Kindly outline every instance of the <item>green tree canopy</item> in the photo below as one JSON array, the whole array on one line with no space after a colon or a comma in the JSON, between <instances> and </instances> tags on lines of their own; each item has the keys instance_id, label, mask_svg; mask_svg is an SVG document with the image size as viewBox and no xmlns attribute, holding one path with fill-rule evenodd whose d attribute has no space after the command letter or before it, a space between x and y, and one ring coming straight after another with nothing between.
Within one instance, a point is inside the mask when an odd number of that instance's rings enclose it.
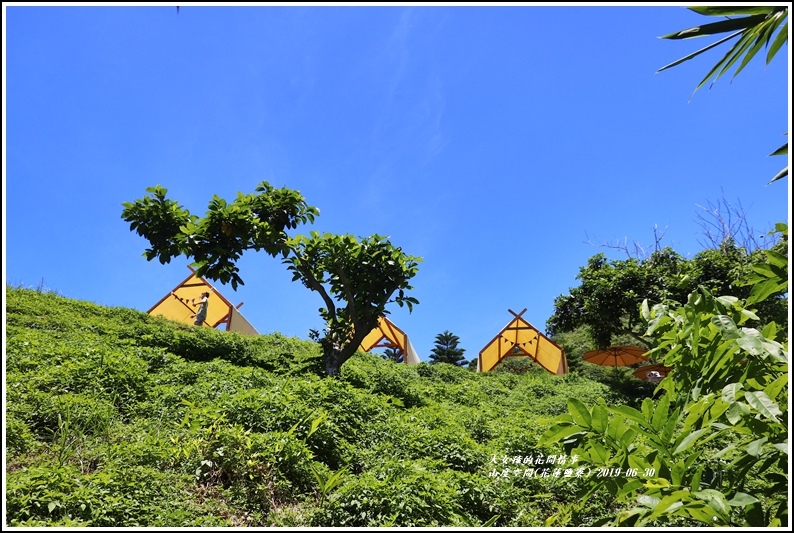
<instances>
[{"instance_id":1,"label":"green tree canopy","mask_svg":"<svg viewBox=\"0 0 794 533\"><path fill-rule=\"evenodd\" d=\"M388 313L386 305L392 303L410 308L419 301L405 294L412 288L408 282L418 271L419 258L407 255L379 234L364 238L311 232L309 236L289 236L286 231L308 222L313 222L320 210L309 205L299 192L285 188L277 189L263 181L256 189L256 194L238 194L232 203L213 195L204 218L194 215L176 202L166 198L167 190L159 185L148 189L149 196L123 204L122 219L130 223L130 228L148 240L151 246L143 253L147 260L158 258L163 265L178 256L192 257L199 276L231 283L233 288L243 284L236 262L246 250L264 251L274 257L279 255L293 274L293 281L300 281L308 288L319 293L325 305L318 310L326 325L324 336L314 331L313 338L322 345L326 372L332 376L354 354L363 339L377 324L378 318Z\"/></svg>"},{"instance_id":2,"label":"green tree canopy","mask_svg":"<svg viewBox=\"0 0 794 533\"><path fill-rule=\"evenodd\" d=\"M609 346L617 336L628 335L642 345L649 347L648 339L643 335L644 327L639 312L641 302L646 299L653 304L661 303L686 302L689 293L700 285L716 294L730 293L745 299L753 288L737 284L740 280L766 261L766 253L760 249L750 253L728 238L720 248L703 250L690 259L686 259L669 247L654 252L646 260L632 259L609 261L603 253L595 254L581 270L576 278L582 282L567 295L558 296L554 302L554 311L546 324L546 330L552 336L586 326L594 343L599 349ZM788 300L784 294L759 303L758 314L763 323L774 321L780 324L787 324ZM770 251L777 254L785 254L787 243L780 241Z\"/></svg>"},{"instance_id":3,"label":"green tree canopy","mask_svg":"<svg viewBox=\"0 0 794 533\"><path fill-rule=\"evenodd\" d=\"M397 363L402 363L404 360L404 353L398 348L394 348L390 347L385 349L381 355L381 358L393 361Z\"/></svg>"},{"instance_id":4,"label":"green tree canopy","mask_svg":"<svg viewBox=\"0 0 794 533\"><path fill-rule=\"evenodd\" d=\"M458 346L460 341L459 337L448 330L436 335L435 346L431 351L430 360L430 364L441 363L446 363L463 366L468 364L463 355L466 350Z\"/></svg>"}]
</instances>

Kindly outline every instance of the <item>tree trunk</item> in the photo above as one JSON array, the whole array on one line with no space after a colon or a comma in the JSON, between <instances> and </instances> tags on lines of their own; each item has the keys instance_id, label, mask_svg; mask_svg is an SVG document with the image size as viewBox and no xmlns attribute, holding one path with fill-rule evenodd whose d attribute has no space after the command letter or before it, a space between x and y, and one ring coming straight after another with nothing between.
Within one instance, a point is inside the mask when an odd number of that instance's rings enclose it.
<instances>
[{"instance_id":1,"label":"tree trunk","mask_svg":"<svg viewBox=\"0 0 794 533\"><path fill-rule=\"evenodd\" d=\"M325 349L323 355L325 371L328 376L336 376L339 372L342 363L340 360L340 352L330 347L329 349Z\"/></svg>"}]
</instances>

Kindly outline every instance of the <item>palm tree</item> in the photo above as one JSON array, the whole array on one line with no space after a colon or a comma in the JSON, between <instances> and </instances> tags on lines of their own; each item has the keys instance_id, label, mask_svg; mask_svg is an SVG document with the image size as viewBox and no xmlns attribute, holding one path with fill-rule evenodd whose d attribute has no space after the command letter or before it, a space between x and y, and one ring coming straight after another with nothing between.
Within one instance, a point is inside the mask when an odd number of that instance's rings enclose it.
<instances>
[{"instance_id":1,"label":"palm tree","mask_svg":"<svg viewBox=\"0 0 794 533\"><path fill-rule=\"evenodd\" d=\"M689 7L691 11L705 16L720 17L722 20L660 36L665 39L685 39L729 33L730 34L659 69L660 72L689 60L734 38L739 38L728 51L710 70L697 86L695 92L711 80L712 84L732 67L738 65L733 74L734 78L762 48L766 48L767 65L787 41L788 35L787 28L788 6L718 6L716 7ZM771 179L769 183L782 179L788 175L787 165ZM788 155L788 142L769 155Z\"/></svg>"}]
</instances>

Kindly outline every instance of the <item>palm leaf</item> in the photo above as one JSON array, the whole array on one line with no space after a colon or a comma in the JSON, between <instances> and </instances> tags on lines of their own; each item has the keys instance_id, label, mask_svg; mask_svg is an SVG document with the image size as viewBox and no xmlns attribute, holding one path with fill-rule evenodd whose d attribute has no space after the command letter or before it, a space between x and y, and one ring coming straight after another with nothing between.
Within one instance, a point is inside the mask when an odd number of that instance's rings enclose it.
<instances>
[{"instance_id":1,"label":"palm leaf","mask_svg":"<svg viewBox=\"0 0 794 533\"><path fill-rule=\"evenodd\" d=\"M666 35L660 38L673 39L684 39L730 32L735 32L712 44L682 58L661 68L657 72L664 70L693 58L735 37L740 36L738 41L728 51L712 68L696 87L696 91L710 80L716 81L741 58L743 59L733 76L737 75L758 52L764 44L769 47L766 60L768 64L777 52L787 40L787 16L788 12L786 7L719 7L717 8L690 8L694 11L704 15L718 16L754 13L749 16L706 24ZM771 37L784 21L786 22L773 41Z\"/></svg>"},{"instance_id":2,"label":"palm leaf","mask_svg":"<svg viewBox=\"0 0 794 533\"><path fill-rule=\"evenodd\" d=\"M675 61L657 70L657 72L660 72L689 60L719 45L741 34L741 32L739 31L705 47L701 49Z\"/></svg>"},{"instance_id":3,"label":"palm leaf","mask_svg":"<svg viewBox=\"0 0 794 533\"><path fill-rule=\"evenodd\" d=\"M735 19L730 19L694 27L669 34L659 37L665 39L686 39L698 37L706 35L712 35L750 28L762 23L769 15L757 15Z\"/></svg>"},{"instance_id":4,"label":"palm leaf","mask_svg":"<svg viewBox=\"0 0 794 533\"><path fill-rule=\"evenodd\" d=\"M698 6L694 7L690 7L687 9L699 14L709 16L726 16L747 15L768 14L780 9L781 6L776 7L766 6Z\"/></svg>"},{"instance_id":5,"label":"palm leaf","mask_svg":"<svg viewBox=\"0 0 794 533\"><path fill-rule=\"evenodd\" d=\"M788 155L788 143L785 143L771 154L770 156ZM785 167L772 178L768 183L772 183L787 176L788 176L788 167Z\"/></svg>"},{"instance_id":6,"label":"palm leaf","mask_svg":"<svg viewBox=\"0 0 794 533\"><path fill-rule=\"evenodd\" d=\"M769 49L767 54L766 63L769 64L771 60L782 46L782 45L786 43L788 38L788 24L787 19L783 27L779 32Z\"/></svg>"},{"instance_id":7,"label":"palm leaf","mask_svg":"<svg viewBox=\"0 0 794 533\"><path fill-rule=\"evenodd\" d=\"M788 143L786 143L772 153L771 152L770 156L787 155L788 153Z\"/></svg>"},{"instance_id":8,"label":"palm leaf","mask_svg":"<svg viewBox=\"0 0 794 533\"><path fill-rule=\"evenodd\" d=\"M777 27L783 22L783 19L776 14L769 21L769 23L765 23L759 26L758 36L752 48L745 55L745 57L739 67L734 73L734 77L744 68L751 58L755 56L762 46L766 46L768 49L772 35ZM767 64L769 61L769 56L767 56Z\"/></svg>"},{"instance_id":9,"label":"palm leaf","mask_svg":"<svg viewBox=\"0 0 794 533\"><path fill-rule=\"evenodd\" d=\"M788 167L786 167L776 174L768 183L772 183L778 180L788 176Z\"/></svg>"}]
</instances>

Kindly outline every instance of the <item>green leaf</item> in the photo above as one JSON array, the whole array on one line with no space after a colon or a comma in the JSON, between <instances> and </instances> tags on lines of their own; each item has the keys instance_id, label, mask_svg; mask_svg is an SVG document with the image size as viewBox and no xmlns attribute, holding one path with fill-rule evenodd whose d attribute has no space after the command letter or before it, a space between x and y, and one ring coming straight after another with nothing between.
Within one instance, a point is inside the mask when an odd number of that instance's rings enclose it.
<instances>
[{"instance_id":1,"label":"green leaf","mask_svg":"<svg viewBox=\"0 0 794 533\"><path fill-rule=\"evenodd\" d=\"M543 434L539 440L539 445L553 444L573 435L582 434L586 434L579 425L572 425L566 426L557 424L551 427Z\"/></svg>"},{"instance_id":2,"label":"green leaf","mask_svg":"<svg viewBox=\"0 0 794 533\"><path fill-rule=\"evenodd\" d=\"M778 8L765 6L694 6L687 9L704 16L721 16L726 17L740 15L767 15L774 12Z\"/></svg>"},{"instance_id":3,"label":"green leaf","mask_svg":"<svg viewBox=\"0 0 794 533\"><path fill-rule=\"evenodd\" d=\"M783 452L784 454L788 455L788 447L787 440L785 440L785 441L781 443L777 443L773 444L773 448L774 447L779 451Z\"/></svg>"},{"instance_id":4,"label":"green leaf","mask_svg":"<svg viewBox=\"0 0 794 533\"><path fill-rule=\"evenodd\" d=\"M730 19L698 26L661 36L662 39L686 39L708 35L712 35L750 28L757 25L766 19L767 14L761 14L748 17Z\"/></svg>"},{"instance_id":5,"label":"green leaf","mask_svg":"<svg viewBox=\"0 0 794 533\"><path fill-rule=\"evenodd\" d=\"M657 70L658 73L678 65L692 59L697 56L730 40L739 35L742 32L737 32L713 43L692 53L662 67ZM716 69L716 65L709 74L706 79L711 76L711 73ZM674 37L663 36L660 38L672 38ZM704 83L702 81L698 88ZM692 35L693 38L696 35Z\"/></svg>"},{"instance_id":6,"label":"green leaf","mask_svg":"<svg viewBox=\"0 0 794 533\"><path fill-rule=\"evenodd\" d=\"M737 492L734 497L727 501L727 504L734 507L744 507L751 504L758 502L759 500L753 496L749 494L741 492Z\"/></svg>"},{"instance_id":7,"label":"green leaf","mask_svg":"<svg viewBox=\"0 0 794 533\"><path fill-rule=\"evenodd\" d=\"M646 322L650 320L651 316L648 304L648 300L644 299L641 305L641 316Z\"/></svg>"},{"instance_id":8,"label":"green leaf","mask_svg":"<svg viewBox=\"0 0 794 533\"><path fill-rule=\"evenodd\" d=\"M776 403L772 400L762 391L753 392L752 390L745 393L745 398L748 404L762 414L767 418L778 422L777 416L783 415Z\"/></svg>"},{"instance_id":9,"label":"green leaf","mask_svg":"<svg viewBox=\"0 0 794 533\"><path fill-rule=\"evenodd\" d=\"M684 505L682 499L690 497L688 491L676 491L671 494L662 498L648 517L647 521L651 521L663 514L669 514Z\"/></svg>"},{"instance_id":10,"label":"green leaf","mask_svg":"<svg viewBox=\"0 0 794 533\"><path fill-rule=\"evenodd\" d=\"M775 175L768 183L772 183L788 176L788 167L787 167L785 168L784 168Z\"/></svg>"},{"instance_id":11,"label":"green leaf","mask_svg":"<svg viewBox=\"0 0 794 533\"><path fill-rule=\"evenodd\" d=\"M769 64L774 56L775 56L783 44L787 42L788 32L788 22L786 21L784 25L780 30L768 50L766 61L767 64ZM783 155L776 153L772 155Z\"/></svg>"},{"instance_id":12,"label":"green leaf","mask_svg":"<svg viewBox=\"0 0 794 533\"><path fill-rule=\"evenodd\" d=\"M753 286L746 302L748 306L765 300L769 297L779 292L785 287L775 279L768 279Z\"/></svg>"},{"instance_id":13,"label":"green leaf","mask_svg":"<svg viewBox=\"0 0 794 533\"><path fill-rule=\"evenodd\" d=\"M716 315L711 318L711 322L720 330L725 338L730 339L737 339L740 335L738 329L734 321L728 315Z\"/></svg>"},{"instance_id":14,"label":"green leaf","mask_svg":"<svg viewBox=\"0 0 794 533\"><path fill-rule=\"evenodd\" d=\"M767 250L766 253L767 261L772 265L781 269L787 269L788 265L788 258L784 255L779 253L772 250Z\"/></svg>"},{"instance_id":15,"label":"green leaf","mask_svg":"<svg viewBox=\"0 0 794 533\"><path fill-rule=\"evenodd\" d=\"M727 502L724 495L719 491L712 489L704 489L704 490L692 493L694 497L707 502L721 517L722 519L726 521L730 513Z\"/></svg>"},{"instance_id":16,"label":"green leaf","mask_svg":"<svg viewBox=\"0 0 794 533\"><path fill-rule=\"evenodd\" d=\"M673 452L674 456L686 450L692 446L697 439L705 433L711 431L711 428L702 428L686 435L686 436L676 448Z\"/></svg>"},{"instance_id":17,"label":"green leaf","mask_svg":"<svg viewBox=\"0 0 794 533\"><path fill-rule=\"evenodd\" d=\"M683 483L683 478L686 471L686 467L684 461L678 461L674 463L670 469L670 481L673 486L681 486Z\"/></svg>"},{"instance_id":18,"label":"green leaf","mask_svg":"<svg viewBox=\"0 0 794 533\"><path fill-rule=\"evenodd\" d=\"M592 429L598 432L604 432L607 430L608 422L608 411L604 406L600 405L596 405L593 409L592 414Z\"/></svg>"},{"instance_id":19,"label":"green leaf","mask_svg":"<svg viewBox=\"0 0 794 533\"><path fill-rule=\"evenodd\" d=\"M656 406L651 423L652 423L652 427L658 431L661 430L666 423L669 417L669 395L665 393L661 398Z\"/></svg>"},{"instance_id":20,"label":"green leaf","mask_svg":"<svg viewBox=\"0 0 794 533\"><path fill-rule=\"evenodd\" d=\"M491 527L500 517L500 515L495 515L489 519L484 523L483 523L481 527Z\"/></svg>"},{"instance_id":21,"label":"green leaf","mask_svg":"<svg viewBox=\"0 0 794 533\"><path fill-rule=\"evenodd\" d=\"M722 393L722 400L730 404L735 403L738 395L743 387L742 383L730 383L723 388Z\"/></svg>"},{"instance_id":22,"label":"green leaf","mask_svg":"<svg viewBox=\"0 0 794 533\"><path fill-rule=\"evenodd\" d=\"M788 383L788 374L781 374L777 379L770 383L765 387L763 392L771 399L773 400L777 397L780 392Z\"/></svg>"},{"instance_id":23,"label":"green leaf","mask_svg":"<svg viewBox=\"0 0 794 533\"><path fill-rule=\"evenodd\" d=\"M647 425L649 424L649 421L645 418L641 412L629 406L618 405L616 406L609 406L608 409L615 413L621 414L636 422L640 424Z\"/></svg>"},{"instance_id":24,"label":"green leaf","mask_svg":"<svg viewBox=\"0 0 794 533\"><path fill-rule=\"evenodd\" d=\"M639 489L644 486L644 482L637 478L631 478L621 486L617 494L618 498L622 497Z\"/></svg>"},{"instance_id":25,"label":"green leaf","mask_svg":"<svg viewBox=\"0 0 794 533\"><path fill-rule=\"evenodd\" d=\"M575 398L569 398L567 403L569 412L575 423L586 428L591 428L591 416L587 407L579 400Z\"/></svg>"},{"instance_id":26,"label":"green leaf","mask_svg":"<svg viewBox=\"0 0 794 533\"><path fill-rule=\"evenodd\" d=\"M726 417L730 423L730 424L735 426L737 424L741 421L744 415L749 414L749 410L745 404L739 402L735 402L730 406L726 412Z\"/></svg>"}]
</instances>

